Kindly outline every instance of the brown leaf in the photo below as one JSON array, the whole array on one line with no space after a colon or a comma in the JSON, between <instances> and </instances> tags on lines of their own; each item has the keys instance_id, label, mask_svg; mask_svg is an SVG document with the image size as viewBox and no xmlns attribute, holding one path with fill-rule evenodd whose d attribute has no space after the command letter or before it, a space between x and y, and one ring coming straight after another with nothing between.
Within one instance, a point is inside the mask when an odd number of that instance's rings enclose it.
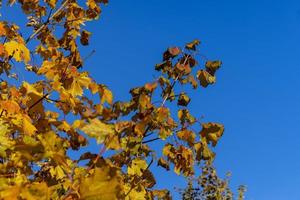
<instances>
[{"instance_id":1,"label":"brown leaf","mask_svg":"<svg viewBox=\"0 0 300 200\"><path fill-rule=\"evenodd\" d=\"M85 46L89 44L89 40L91 33L85 30L83 31L82 31L80 40L81 44Z\"/></svg>"}]
</instances>

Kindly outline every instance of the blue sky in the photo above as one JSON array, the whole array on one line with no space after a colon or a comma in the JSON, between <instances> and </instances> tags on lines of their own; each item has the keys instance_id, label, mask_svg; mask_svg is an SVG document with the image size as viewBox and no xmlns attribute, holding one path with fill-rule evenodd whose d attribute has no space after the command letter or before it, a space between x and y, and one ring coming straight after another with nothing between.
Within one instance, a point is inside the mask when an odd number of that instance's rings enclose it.
<instances>
[{"instance_id":1,"label":"blue sky","mask_svg":"<svg viewBox=\"0 0 300 200\"><path fill-rule=\"evenodd\" d=\"M196 38L202 41L200 49L201 53L210 59L219 59L223 61L223 66L217 74L217 84L206 89L201 89L193 92L190 108L195 116L205 115L205 121L222 122L225 126L225 134L216 148L217 156L215 162L219 174L223 175L228 171L232 172L231 185L234 190L240 184L245 184L248 189L246 196L246 200L300 200L300 160L299 156L300 132L300 81L298 77L300 73L300 2L295 0L280 1L276 0L229 0L225 1L217 0L188 0L184 1L174 0L158 0L142 1L134 0L122 1L112 0L103 10L103 15L99 21L88 24L87 27L93 34L90 41L92 45L83 51L83 55L95 49L96 53L87 61L85 67L98 82L107 84L114 93L116 99L127 100L129 88L138 86L150 81L157 75L154 70L154 65L160 61L162 52L169 46L182 45ZM165 184L170 187L183 185L182 179L163 171L157 171L159 185Z\"/></svg>"},{"instance_id":2,"label":"blue sky","mask_svg":"<svg viewBox=\"0 0 300 200\"><path fill-rule=\"evenodd\" d=\"M234 190L240 184L245 184L248 188L245 199L254 200L300 200L300 161L299 157L300 131L300 92L300 79L298 78L300 70L300 2L291 0L284 1L274 0L245 0L241 1L229 0L225 1L217 0L204 1L200 0L175 1L171 0L131 1L113 1L105 8L101 21L92 26L93 35L92 40L96 42L95 48L98 53L87 62L91 67L92 74L100 81L106 83L114 91L116 98L123 98L127 96L128 87L133 87L153 79L154 72L153 67L161 58L161 54L165 48L171 45L181 45L196 38L202 41L200 51L210 59L219 59L223 60L223 66L217 75L217 84L204 90L194 92L190 108L195 115L205 115L205 120L210 121L222 122L225 126L226 131L216 149L217 155L215 163L221 176L228 171L232 172L231 184ZM178 183L177 178L172 179L162 171L160 177L166 178L163 182L172 186Z\"/></svg>"}]
</instances>

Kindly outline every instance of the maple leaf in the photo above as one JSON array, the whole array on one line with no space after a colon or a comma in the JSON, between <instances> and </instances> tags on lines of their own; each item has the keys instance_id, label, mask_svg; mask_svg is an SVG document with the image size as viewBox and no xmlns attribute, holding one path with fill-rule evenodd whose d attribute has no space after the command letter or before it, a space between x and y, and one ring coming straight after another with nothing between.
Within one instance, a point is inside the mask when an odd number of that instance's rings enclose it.
<instances>
[{"instance_id":1,"label":"maple leaf","mask_svg":"<svg viewBox=\"0 0 300 200\"><path fill-rule=\"evenodd\" d=\"M64 171L61 166L57 165L59 166L51 167L49 173L50 171L51 176L56 178L57 180L62 179L66 177L66 175Z\"/></svg>"},{"instance_id":2,"label":"maple leaf","mask_svg":"<svg viewBox=\"0 0 300 200\"><path fill-rule=\"evenodd\" d=\"M114 103L113 102L113 95L111 91L105 86L103 85L99 85L99 92L101 101L101 105L102 104L106 102L110 104Z\"/></svg>"},{"instance_id":3,"label":"maple leaf","mask_svg":"<svg viewBox=\"0 0 300 200\"><path fill-rule=\"evenodd\" d=\"M28 108L32 108L30 109L30 113L36 112L39 113L43 113L44 108L42 103L43 102L39 100L43 97L42 88L42 86L37 84L33 85L30 84L26 82L23 82L22 86L25 90L26 95L29 97L30 97L30 99L27 103ZM34 105L34 107L31 106ZM41 91L38 91L39 90Z\"/></svg>"},{"instance_id":4,"label":"maple leaf","mask_svg":"<svg viewBox=\"0 0 300 200\"><path fill-rule=\"evenodd\" d=\"M83 92L83 87L88 88L90 83L91 83L91 77L90 79L87 75L87 73L77 73L76 68L72 68L72 73L74 73L74 74L71 85L70 86L67 90L73 96L82 96Z\"/></svg>"},{"instance_id":5,"label":"maple leaf","mask_svg":"<svg viewBox=\"0 0 300 200\"><path fill-rule=\"evenodd\" d=\"M196 50L196 48L200 43L200 41L196 39L196 40L193 41L187 44L186 44L185 48L186 46L186 49L192 50Z\"/></svg>"},{"instance_id":6,"label":"maple leaf","mask_svg":"<svg viewBox=\"0 0 300 200\"><path fill-rule=\"evenodd\" d=\"M147 199L147 192L143 186L139 185L134 188L132 188L131 184L125 184L124 188L125 194L127 194L125 198L125 200L142 200L151 199L148 197Z\"/></svg>"},{"instance_id":7,"label":"maple leaf","mask_svg":"<svg viewBox=\"0 0 300 200\"><path fill-rule=\"evenodd\" d=\"M45 60L40 68L39 68L37 73L40 74L45 74L45 76L49 79L54 79L56 73L57 73L55 69L56 65L56 63L52 61Z\"/></svg>"},{"instance_id":8,"label":"maple leaf","mask_svg":"<svg viewBox=\"0 0 300 200\"><path fill-rule=\"evenodd\" d=\"M26 63L30 61L30 53L26 46L22 43L19 43L13 40L4 44L4 47L9 56L12 56L16 61L20 62L24 60L25 64Z\"/></svg>"},{"instance_id":9,"label":"maple leaf","mask_svg":"<svg viewBox=\"0 0 300 200\"><path fill-rule=\"evenodd\" d=\"M122 188L122 179L117 168L108 166L109 165L105 165L100 168L95 168L92 172L92 174L88 177L81 176L81 181L79 187L79 191L80 197L81 199L90 200L96 200L96 199L100 200L117 199L121 199L123 193Z\"/></svg>"},{"instance_id":10,"label":"maple leaf","mask_svg":"<svg viewBox=\"0 0 300 200\"><path fill-rule=\"evenodd\" d=\"M110 124L106 124L100 121L99 119L95 118L94 119L90 119L88 124L87 124L82 127L81 126L81 130L91 137L96 138L98 144L99 143L103 143L105 139L108 135L112 135L115 134L115 130L114 125Z\"/></svg>"},{"instance_id":11,"label":"maple leaf","mask_svg":"<svg viewBox=\"0 0 300 200\"><path fill-rule=\"evenodd\" d=\"M214 123L203 123L202 125L202 129L200 133L201 136L207 138L207 140L212 142L212 143L214 147L217 143L219 139L223 134L224 130L224 126L222 124Z\"/></svg>"},{"instance_id":12,"label":"maple leaf","mask_svg":"<svg viewBox=\"0 0 300 200\"><path fill-rule=\"evenodd\" d=\"M208 71L203 70L199 70L197 73L197 77L200 82L200 85L204 87L206 87L210 84L214 84L216 81L216 77L207 72Z\"/></svg>"},{"instance_id":13,"label":"maple leaf","mask_svg":"<svg viewBox=\"0 0 300 200\"><path fill-rule=\"evenodd\" d=\"M132 161L132 162L130 166L128 167L127 172L130 175L135 175L142 176L143 172L147 167L148 166L146 161L142 159L138 158L137 158L133 160Z\"/></svg>"},{"instance_id":14,"label":"maple leaf","mask_svg":"<svg viewBox=\"0 0 300 200\"><path fill-rule=\"evenodd\" d=\"M186 141L190 146L192 146L196 137L195 133L192 131L184 129L185 130L178 131L177 133L177 137L182 140Z\"/></svg>"},{"instance_id":15,"label":"maple leaf","mask_svg":"<svg viewBox=\"0 0 300 200\"><path fill-rule=\"evenodd\" d=\"M32 120L31 119L28 115L19 113L20 114L16 114L14 118L11 120L12 124L16 125L20 131L27 135L33 135L37 132L37 128L32 124Z\"/></svg>"}]
</instances>

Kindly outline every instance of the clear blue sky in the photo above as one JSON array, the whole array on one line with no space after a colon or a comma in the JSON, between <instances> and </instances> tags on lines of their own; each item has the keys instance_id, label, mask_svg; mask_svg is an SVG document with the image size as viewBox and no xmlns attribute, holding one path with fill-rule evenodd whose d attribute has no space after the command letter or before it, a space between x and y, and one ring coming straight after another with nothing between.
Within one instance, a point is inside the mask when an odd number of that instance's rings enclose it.
<instances>
[{"instance_id":1,"label":"clear blue sky","mask_svg":"<svg viewBox=\"0 0 300 200\"><path fill-rule=\"evenodd\" d=\"M196 38L202 41L201 52L211 59L222 59L223 67L217 75L217 85L194 93L191 108L194 114L205 115L205 120L222 122L226 126L226 131L217 148L216 165L220 175L229 171L233 172L231 182L234 189L240 184L245 184L248 188L246 195L246 200L300 200L300 77L300 2L296 0L229 0L225 1L217 0L195 0L179 1L175 0L127 1L120 1L112 0L104 10L100 23L96 22L92 29L93 35L92 40L98 43L94 46L98 53L88 61L92 72L98 81L108 84L114 92L117 98L127 97L128 87L133 87L151 80L154 74L153 65L161 59L161 54L166 47L172 45L181 45ZM164 182L172 186L177 184L177 179L168 178L164 173L159 176L167 178Z\"/></svg>"},{"instance_id":2,"label":"clear blue sky","mask_svg":"<svg viewBox=\"0 0 300 200\"><path fill-rule=\"evenodd\" d=\"M194 92L190 108L196 116L204 115L206 121L214 121L223 123L227 129L216 149L217 155L215 163L220 175L224 175L228 171L232 171L231 185L234 190L240 184L247 184L246 200L300 200L300 194L300 115L300 81L299 77L300 71L300 2L296 0L229 0L225 1L217 0L188 0L184 1L174 0L159 0L143 1L133 0L123 1L111 0L108 6L104 8L101 20L87 25L88 29L92 32L91 45L84 53L88 54L89 50L96 49L96 53L86 63L85 67L97 81L106 84L113 90L116 99L127 99L129 88L151 81L156 74L153 67L161 58L161 54L167 46L181 45L196 38L202 40L201 52L209 58L223 60L223 67L217 74L217 84L204 90ZM181 179L163 171L157 171L158 181L171 187L183 184Z\"/></svg>"}]
</instances>

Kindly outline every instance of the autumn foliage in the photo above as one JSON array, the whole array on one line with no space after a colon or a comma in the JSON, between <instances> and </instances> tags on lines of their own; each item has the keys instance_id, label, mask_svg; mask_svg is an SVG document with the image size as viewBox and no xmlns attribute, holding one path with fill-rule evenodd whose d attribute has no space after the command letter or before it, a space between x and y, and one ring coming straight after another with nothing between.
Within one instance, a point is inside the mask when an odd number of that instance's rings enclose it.
<instances>
[{"instance_id":1,"label":"autumn foliage","mask_svg":"<svg viewBox=\"0 0 300 200\"><path fill-rule=\"evenodd\" d=\"M0 21L0 72L1 76L0 95L0 199L105 199L170 199L170 192L165 189L153 189L156 183L155 178L150 169L154 167L160 167L186 177L194 177L196 170L201 171L203 165L210 167L215 156L212 149L218 142L224 131L223 125L214 122L204 123L187 109L191 99L186 92L177 90L177 85L191 85L192 88L201 90L216 82L215 74L221 65L221 61L212 61L206 60L204 66L197 60L199 41L195 40L181 48L177 47L170 47L163 53L162 61L154 67L159 73L158 78L139 87L130 89L131 98L127 101L114 100L112 91L105 85L96 82L85 69L84 60L78 49L89 44L91 33L84 29L83 25L100 17L102 5L109 3L105 0L89 0L85 1L69 0L8 0L7 4L14 6L17 12L23 12L27 17L27 25L32 32L24 32L12 21ZM15 67L26 69L32 78L26 81L16 81ZM99 146L99 153L81 152L82 147L88 146L91 138L95 138ZM227 184L218 184L214 191L215 199L225 199L224 192L227 188ZM155 142L162 143L164 147L160 149L151 149L149 145ZM79 160L69 155L69 151L77 151Z\"/></svg>"}]
</instances>

